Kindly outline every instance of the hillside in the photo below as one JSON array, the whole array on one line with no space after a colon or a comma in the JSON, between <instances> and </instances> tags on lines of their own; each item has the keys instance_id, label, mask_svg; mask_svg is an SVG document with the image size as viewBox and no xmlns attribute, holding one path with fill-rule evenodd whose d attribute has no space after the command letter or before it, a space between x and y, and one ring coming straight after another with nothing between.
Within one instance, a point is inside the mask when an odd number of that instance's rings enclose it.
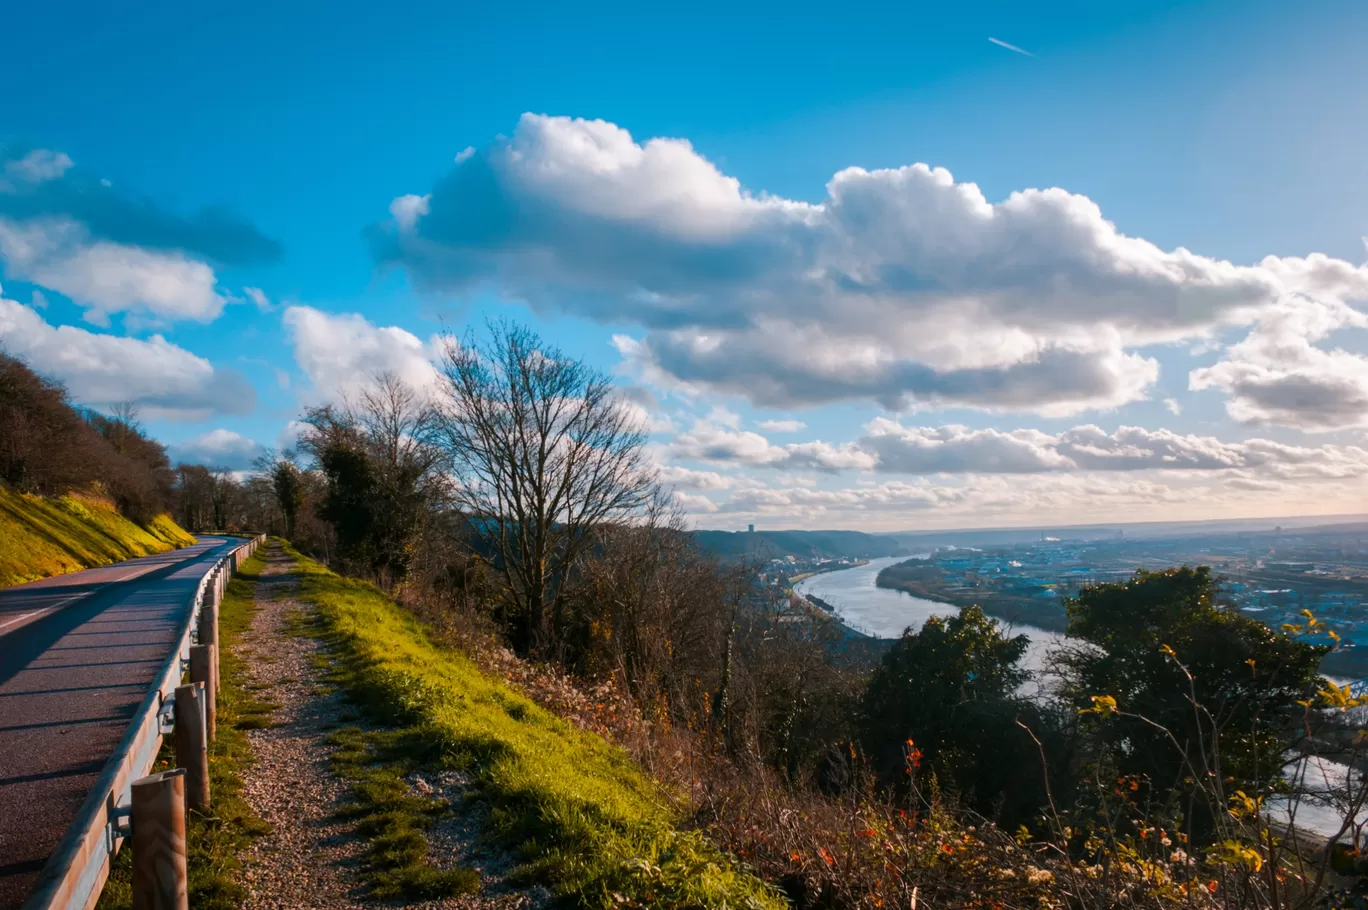
<instances>
[{"instance_id":1,"label":"hillside","mask_svg":"<svg viewBox=\"0 0 1368 910\"><path fill-rule=\"evenodd\" d=\"M144 527L119 514L111 504L100 499L73 494L51 498L16 493L0 484L0 588L51 576L169 550L193 543L194 539L165 514L159 515Z\"/></svg>"},{"instance_id":2,"label":"hillside","mask_svg":"<svg viewBox=\"0 0 1368 910\"><path fill-rule=\"evenodd\" d=\"M899 541L891 537L873 535L851 531L811 531L793 530L742 532L701 530L693 532L700 545L725 559L757 558L764 559L779 557L874 558L898 555L907 552Z\"/></svg>"}]
</instances>

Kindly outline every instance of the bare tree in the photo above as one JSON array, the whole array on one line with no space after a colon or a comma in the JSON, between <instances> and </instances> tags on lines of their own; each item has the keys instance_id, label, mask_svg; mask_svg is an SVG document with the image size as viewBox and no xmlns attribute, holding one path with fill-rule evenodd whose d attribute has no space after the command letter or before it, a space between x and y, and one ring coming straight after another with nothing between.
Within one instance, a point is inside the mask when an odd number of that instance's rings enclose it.
<instances>
[{"instance_id":1,"label":"bare tree","mask_svg":"<svg viewBox=\"0 0 1368 910\"><path fill-rule=\"evenodd\" d=\"M630 518L648 502L657 483L644 451L646 435L619 402L608 377L546 345L529 329L506 323L489 325L487 339L445 340L443 397L438 416L442 442L452 463L456 502L472 523L475 538L489 548L504 582L503 599L515 646L522 650L550 651L563 625L563 611L576 581L574 567L594 544L596 528Z\"/></svg>"}]
</instances>

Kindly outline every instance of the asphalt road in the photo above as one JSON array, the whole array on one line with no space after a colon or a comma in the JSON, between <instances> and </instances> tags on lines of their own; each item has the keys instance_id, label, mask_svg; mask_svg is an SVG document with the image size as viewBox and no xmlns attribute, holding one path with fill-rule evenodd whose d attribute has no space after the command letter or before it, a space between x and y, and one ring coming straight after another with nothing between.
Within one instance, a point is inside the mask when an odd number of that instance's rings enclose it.
<instances>
[{"instance_id":1,"label":"asphalt road","mask_svg":"<svg viewBox=\"0 0 1368 910\"><path fill-rule=\"evenodd\" d=\"M19 907L128 727L128 723L173 646L199 579L231 543L221 538L202 538L197 546L0 590L0 910Z\"/></svg>"}]
</instances>

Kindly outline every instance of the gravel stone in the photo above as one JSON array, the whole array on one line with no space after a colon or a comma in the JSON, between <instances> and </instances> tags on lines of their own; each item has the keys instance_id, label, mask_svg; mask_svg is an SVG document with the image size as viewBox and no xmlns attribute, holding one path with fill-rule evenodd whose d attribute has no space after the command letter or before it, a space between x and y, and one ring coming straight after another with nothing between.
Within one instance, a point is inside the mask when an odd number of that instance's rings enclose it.
<instances>
[{"instance_id":1,"label":"gravel stone","mask_svg":"<svg viewBox=\"0 0 1368 910\"><path fill-rule=\"evenodd\" d=\"M247 731L256 762L245 776L244 798L274 830L253 842L244 859L244 885L248 893L246 910L347 910L399 906L438 910L542 910L553 903L553 893L541 886L513 886L507 879L518 862L509 852L480 842L487 805L466 799L470 780L461 772L413 773L407 780L418 794L446 799L457 811L441 819L427 832L432 862L443 869L461 865L481 873L482 892L449 899L408 904L378 900L364 893L359 866L364 847L347 822L337 818L349 787L330 773L329 762L335 748L328 743L328 733L353 715L340 694L322 682L314 658L326 652L319 641L291 634L289 625L309 609L293 597L297 584L290 559L273 543L260 552L267 565L256 587L257 612L239 647L250 677L247 683L278 704L269 727Z\"/></svg>"}]
</instances>

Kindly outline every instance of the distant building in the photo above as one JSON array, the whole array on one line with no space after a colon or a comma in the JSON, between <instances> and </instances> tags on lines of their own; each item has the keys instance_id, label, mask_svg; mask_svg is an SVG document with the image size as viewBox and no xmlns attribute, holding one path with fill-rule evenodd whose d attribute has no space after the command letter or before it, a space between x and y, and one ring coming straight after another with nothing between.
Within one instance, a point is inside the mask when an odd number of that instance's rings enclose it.
<instances>
[{"instance_id":1,"label":"distant building","mask_svg":"<svg viewBox=\"0 0 1368 910\"><path fill-rule=\"evenodd\" d=\"M754 533L755 529L755 528L754 524L749 524L748 527L748 533Z\"/></svg>"}]
</instances>

